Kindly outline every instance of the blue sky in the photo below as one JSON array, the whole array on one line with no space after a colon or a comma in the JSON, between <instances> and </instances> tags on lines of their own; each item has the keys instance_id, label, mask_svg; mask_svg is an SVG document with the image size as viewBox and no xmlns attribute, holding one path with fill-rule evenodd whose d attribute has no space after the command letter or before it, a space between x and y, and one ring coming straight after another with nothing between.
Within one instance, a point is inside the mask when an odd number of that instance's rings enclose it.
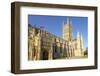
<instances>
[{"instance_id":1,"label":"blue sky","mask_svg":"<svg viewBox=\"0 0 100 76\"><path fill-rule=\"evenodd\" d=\"M36 15L28 15L28 23L32 25L36 25L38 27L43 26L46 31L47 29L47 31L52 33L56 35L57 36L62 37L62 34L63 22L66 22L67 24L67 19L70 18L72 25L72 34L73 38L76 38L77 34L77 32L80 32L83 36L84 42L84 46L87 47L88 45L88 37L87 39L88 35L88 18L86 17L81 17L67 16L50 16Z\"/></svg>"}]
</instances>

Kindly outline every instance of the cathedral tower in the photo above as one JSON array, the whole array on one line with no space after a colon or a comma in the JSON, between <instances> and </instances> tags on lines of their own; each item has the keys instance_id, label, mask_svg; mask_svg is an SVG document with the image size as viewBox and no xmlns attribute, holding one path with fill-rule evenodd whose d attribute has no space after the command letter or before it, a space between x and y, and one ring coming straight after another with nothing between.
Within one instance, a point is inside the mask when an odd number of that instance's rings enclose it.
<instances>
[{"instance_id":1,"label":"cathedral tower","mask_svg":"<svg viewBox=\"0 0 100 76\"><path fill-rule=\"evenodd\" d=\"M82 41L83 41L82 37L78 31L77 33L77 37L76 41L77 45L77 50L75 52L75 56L82 56L82 50L83 46Z\"/></svg>"},{"instance_id":2,"label":"cathedral tower","mask_svg":"<svg viewBox=\"0 0 100 76\"><path fill-rule=\"evenodd\" d=\"M82 51L84 48L84 46L83 37L81 33L81 45Z\"/></svg>"},{"instance_id":3,"label":"cathedral tower","mask_svg":"<svg viewBox=\"0 0 100 76\"><path fill-rule=\"evenodd\" d=\"M81 37L79 32L77 32L77 49L80 50L81 50Z\"/></svg>"},{"instance_id":4,"label":"cathedral tower","mask_svg":"<svg viewBox=\"0 0 100 76\"><path fill-rule=\"evenodd\" d=\"M69 18L67 18L67 23L64 23L63 21L63 38L68 41L71 41L71 37L72 31L71 22Z\"/></svg>"}]
</instances>

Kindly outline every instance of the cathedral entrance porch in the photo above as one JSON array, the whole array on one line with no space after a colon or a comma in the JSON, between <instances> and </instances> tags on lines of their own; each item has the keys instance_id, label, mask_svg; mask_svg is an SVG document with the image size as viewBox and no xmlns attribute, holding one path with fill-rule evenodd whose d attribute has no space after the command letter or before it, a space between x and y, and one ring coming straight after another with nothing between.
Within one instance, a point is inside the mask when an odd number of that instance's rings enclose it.
<instances>
[{"instance_id":1,"label":"cathedral entrance porch","mask_svg":"<svg viewBox=\"0 0 100 76\"><path fill-rule=\"evenodd\" d=\"M42 60L48 60L48 51L47 50L43 50L42 55Z\"/></svg>"},{"instance_id":2,"label":"cathedral entrance porch","mask_svg":"<svg viewBox=\"0 0 100 76\"><path fill-rule=\"evenodd\" d=\"M42 49L41 52L41 60L52 60L52 54L51 50L47 49Z\"/></svg>"}]
</instances>

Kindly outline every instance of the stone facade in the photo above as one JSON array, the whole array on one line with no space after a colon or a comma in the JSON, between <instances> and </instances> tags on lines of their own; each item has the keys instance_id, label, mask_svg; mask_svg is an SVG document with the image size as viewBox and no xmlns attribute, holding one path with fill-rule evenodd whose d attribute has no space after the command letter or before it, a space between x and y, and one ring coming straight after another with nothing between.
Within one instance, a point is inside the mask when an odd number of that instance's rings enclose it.
<instances>
[{"instance_id":1,"label":"stone facade","mask_svg":"<svg viewBox=\"0 0 100 76\"><path fill-rule=\"evenodd\" d=\"M84 56L83 52L84 50L82 34L81 37L78 31L76 39L73 39L72 36L72 27L69 19L68 18L67 23L63 23L63 38L58 37L54 35L51 33L50 33L42 28L39 28L35 26L33 26L29 24L28 27L28 60L47 60L58 59L67 58L65 59L69 58L80 57Z\"/></svg>"}]
</instances>

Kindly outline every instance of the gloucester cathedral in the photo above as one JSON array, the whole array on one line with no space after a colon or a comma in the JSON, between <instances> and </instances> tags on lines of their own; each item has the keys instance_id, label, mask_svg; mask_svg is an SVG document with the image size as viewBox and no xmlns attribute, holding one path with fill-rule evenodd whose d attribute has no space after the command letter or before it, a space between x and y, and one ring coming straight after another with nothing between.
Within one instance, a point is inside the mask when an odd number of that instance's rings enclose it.
<instances>
[{"instance_id":1,"label":"gloucester cathedral","mask_svg":"<svg viewBox=\"0 0 100 76\"><path fill-rule=\"evenodd\" d=\"M61 38L62 37L57 37L57 36L43 29L44 28L37 27L33 25L33 26L29 24L28 25L28 60L49 60L58 59L62 59L66 58L64 59L77 58L81 58L85 56L84 53L85 50L86 52L86 48L84 48L84 46L82 34L81 35L78 31L77 34L77 35L75 39L72 36L72 25L70 19L67 19L67 20L66 24L64 21L63 26L63 32L62 30L63 34L62 32L63 37Z\"/></svg>"}]
</instances>

